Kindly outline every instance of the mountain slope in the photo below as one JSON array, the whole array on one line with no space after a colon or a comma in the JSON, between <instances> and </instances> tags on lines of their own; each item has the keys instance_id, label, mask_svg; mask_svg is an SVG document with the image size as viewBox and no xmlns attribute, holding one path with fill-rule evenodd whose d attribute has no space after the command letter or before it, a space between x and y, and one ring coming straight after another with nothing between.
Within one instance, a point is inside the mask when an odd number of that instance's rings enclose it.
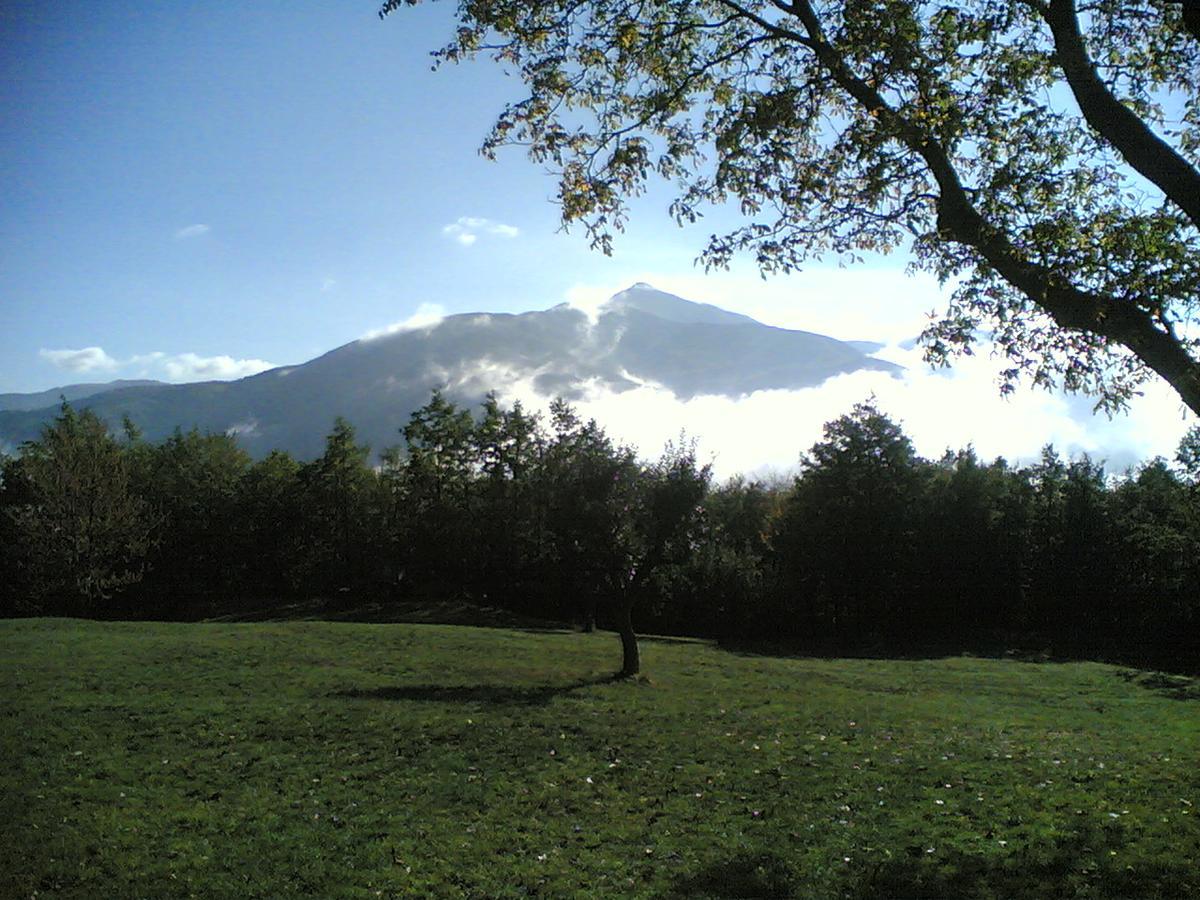
<instances>
[{"instance_id":1,"label":"mountain slope","mask_svg":"<svg viewBox=\"0 0 1200 900\"><path fill-rule=\"evenodd\" d=\"M0 394L0 411L13 410L36 410L58 405L62 398L71 403L99 394L128 387L143 387L162 383L150 380L119 380L108 383L85 383L68 385L36 393L8 393Z\"/></svg>"},{"instance_id":2,"label":"mountain slope","mask_svg":"<svg viewBox=\"0 0 1200 900\"><path fill-rule=\"evenodd\" d=\"M176 427L235 432L249 451L258 457L278 447L306 459L319 454L334 417L342 415L355 425L361 438L377 449L400 442L399 429L437 386L459 402L474 404L489 390L524 384L546 397L561 395L574 400L597 388L621 392L645 383L660 385L684 400L704 393L737 397L761 390L812 387L835 375L864 369L898 373L899 367L870 357L855 346L821 335L766 326L745 316L679 298L640 284L615 295L593 319L567 305L521 314L468 314L449 316L434 325L351 342L304 364L278 368L233 382L122 386L81 398L76 402L114 424L127 414L152 441L165 437ZM56 405L34 410L0 412L0 441L14 446L35 436L56 411Z\"/></svg>"}]
</instances>

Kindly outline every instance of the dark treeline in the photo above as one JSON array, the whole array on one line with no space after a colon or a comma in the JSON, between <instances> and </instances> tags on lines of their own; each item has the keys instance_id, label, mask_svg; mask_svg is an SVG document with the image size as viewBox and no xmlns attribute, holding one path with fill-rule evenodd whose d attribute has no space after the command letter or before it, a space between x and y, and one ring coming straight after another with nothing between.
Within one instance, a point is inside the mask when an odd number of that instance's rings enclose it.
<instances>
[{"instance_id":1,"label":"dark treeline","mask_svg":"<svg viewBox=\"0 0 1200 900\"><path fill-rule=\"evenodd\" d=\"M625 669L637 669L632 626L648 631L776 643L813 651L881 653L1017 649L1195 670L1200 632L1200 428L1188 433L1173 466L1160 458L1115 479L1087 458L1066 462L1050 447L1033 466L980 461L970 449L925 461L899 427L868 402L826 426L824 438L801 457L800 475L787 485L735 479L717 486L687 439L669 445L657 461L645 462L559 400L546 419L488 400L477 417L436 393L402 428L403 444L383 452L376 467L346 421L336 422L320 458L304 464L281 452L253 462L232 436L181 431L159 444L146 443L128 421L120 438L91 414L69 408L17 457L4 459L0 489L0 601L6 614L81 614L117 617L196 618L321 597L334 604L460 599L547 619L615 628L625 636Z\"/></svg>"}]
</instances>

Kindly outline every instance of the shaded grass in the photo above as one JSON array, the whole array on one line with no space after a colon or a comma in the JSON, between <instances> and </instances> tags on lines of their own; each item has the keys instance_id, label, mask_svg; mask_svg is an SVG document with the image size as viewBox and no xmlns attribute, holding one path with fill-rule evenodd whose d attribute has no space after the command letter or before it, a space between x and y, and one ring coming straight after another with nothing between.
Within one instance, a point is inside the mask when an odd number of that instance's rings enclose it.
<instances>
[{"instance_id":1,"label":"shaded grass","mask_svg":"<svg viewBox=\"0 0 1200 900\"><path fill-rule=\"evenodd\" d=\"M612 681L620 652L612 635L534 633L439 626L290 623L184 625L25 620L0 622L0 742L7 764L0 776L0 895L136 897L433 896L517 897L931 896L935 897L1192 896L1200 893L1199 773L1200 714L1193 683L1093 664L1042 664L955 657L933 661L789 659L733 655L699 641L643 642L647 681Z\"/></svg>"}]
</instances>

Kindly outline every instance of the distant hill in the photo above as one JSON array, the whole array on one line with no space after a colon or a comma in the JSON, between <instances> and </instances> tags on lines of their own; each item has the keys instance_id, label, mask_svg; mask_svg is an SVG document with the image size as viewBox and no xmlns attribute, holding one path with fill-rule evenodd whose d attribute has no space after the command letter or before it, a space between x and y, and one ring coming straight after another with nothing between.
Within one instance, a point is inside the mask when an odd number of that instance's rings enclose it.
<instances>
[{"instance_id":1,"label":"distant hill","mask_svg":"<svg viewBox=\"0 0 1200 900\"><path fill-rule=\"evenodd\" d=\"M567 305L519 314L476 313L450 316L433 325L352 342L300 365L281 367L235 381L176 385L116 383L68 400L116 425L127 414L151 441L163 439L177 427L236 433L249 452L259 457L278 447L304 459L318 456L335 417L341 415L355 425L360 438L377 450L400 442L399 429L437 386L459 402L475 405L488 390L524 381L542 395L579 399L589 386L598 385L620 392L647 382L662 386L683 399L708 394L739 397L761 390L812 387L835 375L861 370L899 373L900 367L871 357L857 346L814 333L772 327L714 306L697 304L640 283L612 297L594 319ZM56 412L60 389L16 398L50 397L40 408L21 398L0 415L0 443L16 444L35 437Z\"/></svg>"},{"instance_id":2,"label":"distant hill","mask_svg":"<svg viewBox=\"0 0 1200 900\"><path fill-rule=\"evenodd\" d=\"M152 380L119 380L106 383L89 383L68 385L36 393L10 393L0 394L0 411L16 410L21 411L36 410L59 405L62 398L72 403L98 394L130 387L141 387L162 384Z\"/></svg>"}]
</instances>

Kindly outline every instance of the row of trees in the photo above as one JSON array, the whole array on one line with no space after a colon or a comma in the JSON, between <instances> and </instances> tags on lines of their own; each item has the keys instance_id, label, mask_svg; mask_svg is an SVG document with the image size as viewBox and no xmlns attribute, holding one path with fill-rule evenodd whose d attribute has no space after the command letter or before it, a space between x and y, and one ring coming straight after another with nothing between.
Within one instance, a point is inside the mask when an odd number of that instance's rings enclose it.
<instances>
[{"instance_id":1,"label":"row of trees","mask_svg":"<svg viewBox=\"0 0 1200 900\"><path fill-rule=\"evenodd\" d=\"M348 422L337 420L320 458L304 464L279 451L255 463L230 435L179 431L160 444L146 443L128 421L120 439L89 411L78 413L65 404L56 422L18 456L4 461L0 497L0 593L7 613L93 614L197 617L316 595L352 604L367 598L460 598L594 627L598 610L622 635L626 673L640 668L631 611L647 595L658 572L684 558L711 477L687 442L669 446L658 461L646 465L562 401L552 403L548 425L519 406L506 410L490 397L478 421L436 392L402 430L404 445L385 450L376 468Z\"/></svg>"},{"instance_id":2,"label":"row of trees","mask_svg":"<svg viewBox=\"0 0 1200 900\"><path fill-rule=\"evenodd\" d=\"M899 426L868 402L828 425L790 485L738 480L717 486L684 438L647 463L558 400L546 419L489 398L477 418L436 392L402 429L403 445L384 451L375 467L348 422L336 422L320 458L304 464L281 452L253 462L230 435L179 432L159 445L145 442L130 424L119 438L93 415L69 408L17 457L3 460L0 506L0 598L5 612L196 618L314 596L347 602L460 598L548 619L611 627L622 635L624 673L640 667L633 619L644 629L736 639L770 639L838 651L990 650L1009 646L1193 668L1200 636L1200 428L1184 440L1175 468L1158 459L1116 480L1087 458L1066 462L1049 447L1034 466L982 461L969 448L933 461L920 458Z\"/></svg>"}]
</instances>

